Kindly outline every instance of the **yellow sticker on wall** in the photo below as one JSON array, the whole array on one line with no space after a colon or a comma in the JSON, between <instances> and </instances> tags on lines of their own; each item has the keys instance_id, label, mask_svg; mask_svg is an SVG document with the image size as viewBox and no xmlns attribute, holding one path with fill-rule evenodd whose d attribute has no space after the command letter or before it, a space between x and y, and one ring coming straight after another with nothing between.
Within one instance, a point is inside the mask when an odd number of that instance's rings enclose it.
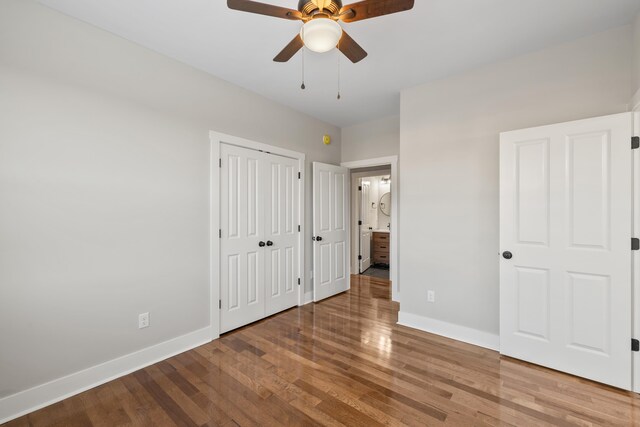
<instances>
[{"instance_id":1,"label":"yellow sticker on wall","mask_svg":"<svg viewBox=\"0 0 640 427\"><path fill-rule=\"evenodd\" d=\"M328 135L324 135L323 138L323 142L325 145L329 145L331 142L331 137Z\"/></svg>"}]
</instances>

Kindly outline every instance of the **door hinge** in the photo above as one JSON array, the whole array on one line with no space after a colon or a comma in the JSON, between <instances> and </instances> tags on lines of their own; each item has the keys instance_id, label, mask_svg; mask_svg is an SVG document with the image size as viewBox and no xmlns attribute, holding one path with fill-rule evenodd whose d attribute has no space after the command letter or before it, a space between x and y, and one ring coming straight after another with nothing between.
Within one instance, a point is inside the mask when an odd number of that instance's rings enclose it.
<instances>
[{"instance_id":1,"label":"door hinge","mask_svg":"<svg viewBox=\"0 0 640 427\"><path fill-rule=\"evenodd\" d=\"M222 303L220 299L219 301L219 309L223 308L222 307Z\"/></svg>"},{"instance_id":2,"label":"door hinge","mask_svg":"<svg viewBox=\"0 0 640 427\"><path fill-rule=\"evenodd\" d=\"M359 186L358 189L360 191L362 191L362 186Z\"/></svg>"},{"instance_id":3,"label":"door hinge","mask_svg":"<svg viewBox=\"0 0 640 427\"><path fill-rule=\"evenodd\" d=\"M302 226L298 225L298 232L301 232L301 227Z\"/></svg>"},{"instance_id":4,"label":"door hinge","mask_svg":"<svg viewBox=\"0 0 640 427\"><path fill-rule=\"evenodd\" d=\"M223 230L219 229L219 238L222 238L222 231Z\"/></svg>"},{"instance_id":5,"label":"door hinge","mask_svg":"<svg viewBox=\"0 0 640 427\"><path fill-rule=\"evenodd\" d=\"M358 260L362 260L362 256L360 255L358 255Z\"/></svg>"},{"instance_id":6,"label":"door hinge","mask_svg":"<svg viewBox=\"0 0 640 427\"><path fill-rule=\"evenodd\" d=\"M298 172L298 179L301 179L301 172Z\"/></svg>"},{"instance_id":7,"label":"door hinge","mask_svg":"<svg viewBox=\"0 0 640 427\"><path fill-rule=\"evenodd\" d=\"M362 221L360 219L358 222L358 225L362 225Z\"/></svg>"},{"instance_id":8,"label":"door hinge","mask_svg":"<svg viewBox=\"0 0 640 427\"><path fill-rule=\"evenodd\" d=\"M222 165L222 160L223 159L219 158L219 166L221 169Z\"/></svg>"},{"instance_id":9,"label":"door hinge","mask_svg":"<svg viewBox=\"0 0 640 427\"><path fill-rule=\"evenodd\" d=\"M301 279L299 277L297 280L298 285L302 284L301 283Z\"/></svg>"},{"instance_id":10,"label":"door hinge","mask_svg":"<svg viewBox=\"0 0 640 427\"><path fill-rule=\"evenodd\" d=\"M634 250L640 250L640 239L636 238L632 238L631 241L631 249Z\"/></svg>"},{"instance_id":11,"label":"door hinge","mask_svg":"<svg viewBox=\"0 0 640 427\"><path fill-rule=\"evenodd\" d=\"M633 136L631 139L631 147L632 149L636 149L640 148L640 136Z\"/></svg>"},{"instance_id":12,"label":"door hinge","mask_svg":"<svg viewBox=\"0 0 640 427\"><path fill-rule=\"evenodd\" d=\"M636 352L640 351L640 341L637 339L631 339L631 350L635 352Z\"/></svg>"}]
</instances>

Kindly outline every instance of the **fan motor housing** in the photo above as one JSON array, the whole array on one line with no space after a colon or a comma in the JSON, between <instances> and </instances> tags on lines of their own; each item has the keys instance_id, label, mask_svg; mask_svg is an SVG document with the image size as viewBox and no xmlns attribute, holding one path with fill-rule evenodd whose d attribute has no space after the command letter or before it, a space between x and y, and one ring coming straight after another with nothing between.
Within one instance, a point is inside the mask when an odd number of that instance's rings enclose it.
<instances>
[{"instance_id":1,"label":"fan motor housing","mask_svg":"<svg viewBox=\"0 0 640 427\"><path fill-rule=\"evenodd\" d=\"M298 6L298 10L303 13L307 15L312 15L314 11L318 10L318 8L312 1L306 0L299 0ZM329 14L334 15L340 11L342 7L342 0L332 0L329 5L324 8Z\"/></svg>"}]
</instances>

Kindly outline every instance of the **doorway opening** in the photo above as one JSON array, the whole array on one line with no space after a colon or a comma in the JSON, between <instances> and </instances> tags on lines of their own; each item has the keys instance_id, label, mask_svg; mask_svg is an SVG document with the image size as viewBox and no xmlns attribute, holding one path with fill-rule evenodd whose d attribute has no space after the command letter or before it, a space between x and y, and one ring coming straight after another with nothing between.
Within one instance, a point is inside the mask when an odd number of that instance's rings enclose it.
<instances>
[{"instance_id":1,"label":"doorway opening","mask_svg":"<svg viewBox=\"0 0 640 427\"><path fill-rule=\"evenodd\" d=\"M350 259L351 274L356 275L372 276L377 278L389 280L391 284L392 301L399 301L400 289L398 277L398 214L397 210L398 202L398 156L393 156L380 158L341 163L350 170L351 194L350 222L351 226L350 239L351 244Z\"/></svg>"},{"instance_id":2,"label":"doorway opening","mask_svg":"<svg viewBox=\"0 0 640 427\"><path fill-rule=\"evenodd\" d=\"M351 260L355 265L358 274L390 280L390 262L391 206L391 169L387 168L368 171L352 170L352 180L357 187L356 194L356 208L354 212L353 224L357 227L357 235L351 246L356 250L356 259Z\"/></svg>"}]
</instances>

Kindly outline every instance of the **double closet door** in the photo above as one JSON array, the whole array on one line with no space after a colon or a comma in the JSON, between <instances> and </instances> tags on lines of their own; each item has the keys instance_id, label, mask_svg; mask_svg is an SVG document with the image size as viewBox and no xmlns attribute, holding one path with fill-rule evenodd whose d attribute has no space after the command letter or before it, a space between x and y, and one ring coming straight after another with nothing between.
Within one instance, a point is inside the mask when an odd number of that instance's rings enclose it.
<instances>
[{"instance_id":1,"label":"double closet door","mask_svg":"<svg viewBox=\"0 0 640 427\"><path fill-rule=\"evenodd\" d=\"M298 301L299 241L299 181L297 160L221 143L221 190L220 194L221 222L220 239L221 243L220 282L221 334L297 305Z\"/></svg>"}]
</instances>

